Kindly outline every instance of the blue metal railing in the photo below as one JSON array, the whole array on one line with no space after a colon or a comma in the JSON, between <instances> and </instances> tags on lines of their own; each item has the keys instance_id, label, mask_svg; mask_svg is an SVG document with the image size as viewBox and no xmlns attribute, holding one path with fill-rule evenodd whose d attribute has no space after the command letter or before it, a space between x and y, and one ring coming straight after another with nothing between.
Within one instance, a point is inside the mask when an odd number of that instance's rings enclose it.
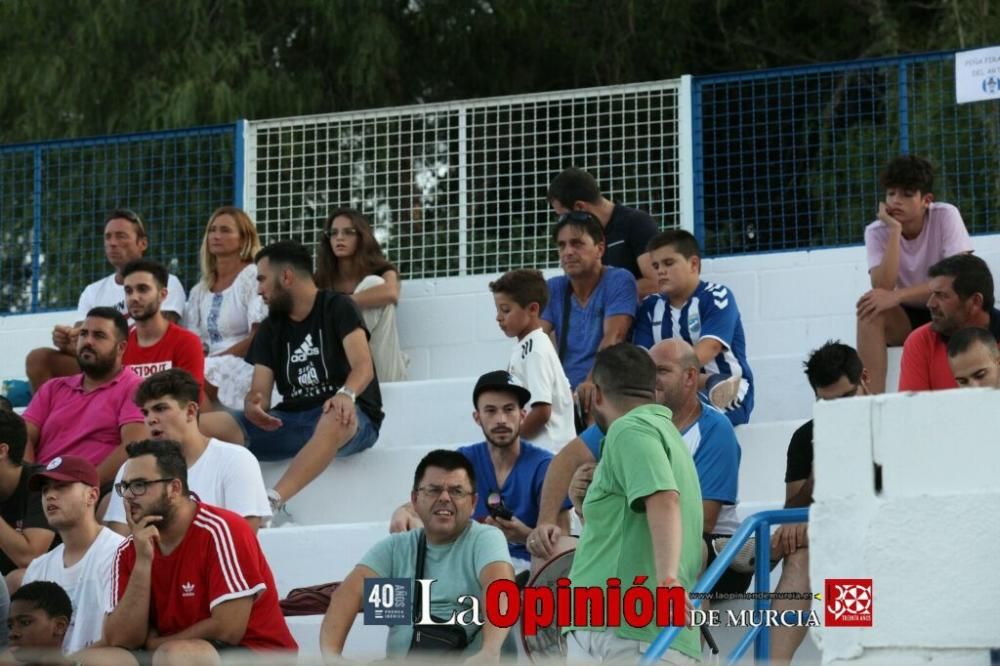
<instances>
[{"instance_id":1,"label":"blue metal railing","mask_svg":"<svg viewBox=\"0 0 1000 666\"><path fill-rule=\"evenodd\" d=\"M884 197L877 180L882 166L893 156L912 153L929 158L935 167L934 199L957 205L971 234L1000 231L1000 139L995 102L956 105L954 90L954 51L695 77L691 78L694 211L693 228L708 256L861 245L865 225L875 220L878 201Z\"/></svg>"},{"instance_id":2,"label":"blue metal railing","mask_svg":"<svg viewBox=\"0 0 1000 666\"><path fill-rule=\"evenodd\" d=\"M110 273L103 251L101 222L113 208L126 207L137 211L146 222L149 240L147 255L166 264L188 286L199 279L198 252L207 218L216 207L231 203L242 204L242 124L232 124L63 140L55 140L0 146L0 314L20 313L73 308L84 286Z\"/></svg>"},{"instance_id":3,"label":"blue metal railing","mask_svg":"<svg viewBox=\"0 0 1000 666\"><path fill-rule=\"evenodd\" d=\"M789 509L765 511L755 514L744 521L723 550L689 593L694 594L709 594L742 547L752 536L756 536L755 571L755 592L760 593L770 592L770 526L780 524L806 522L808 518L808 508ZM729 663L735 663L746 652L751 642L755 642L755 659L764 662L769 657L769 634L764 622L747 632L730 656ZM644 666L653 666L668 649L683 627L666 627L649 647L640 663ZM759 614L769 608L769 601L759 594L754 599L755 612ZM701 606L701 598L691 600L696 609Z\"/></svg>"}]
</instances>

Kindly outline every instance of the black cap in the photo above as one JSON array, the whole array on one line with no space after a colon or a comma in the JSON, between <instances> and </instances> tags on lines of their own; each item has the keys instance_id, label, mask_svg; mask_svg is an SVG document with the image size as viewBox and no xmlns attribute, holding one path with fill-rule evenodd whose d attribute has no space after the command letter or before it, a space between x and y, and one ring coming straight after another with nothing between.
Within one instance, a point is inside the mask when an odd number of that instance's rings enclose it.
<instances>
[{"instance_id":1,"label":"black cap","mask_svg":"<svg viewBox=\"0 0 1000 666\"><path fill-rule=\"evenodd\" d=\"M517 379L508 372L503 370L497 370L482 375L478 380L474 389L473 396L473 401L474 407L478 407L478 397L485 391L489 390L506 391L516 395L522 408L528 403L531 397L530 392L519 383Z\"/></svg>"}]
</instances>

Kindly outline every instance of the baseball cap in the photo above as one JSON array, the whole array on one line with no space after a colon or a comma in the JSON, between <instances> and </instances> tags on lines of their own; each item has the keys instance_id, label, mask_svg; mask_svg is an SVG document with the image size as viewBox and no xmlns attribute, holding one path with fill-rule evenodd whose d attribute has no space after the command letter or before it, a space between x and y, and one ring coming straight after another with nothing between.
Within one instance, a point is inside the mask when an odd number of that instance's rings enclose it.
<instances>
[{"instance_id":1,"label":"baseball cap","mask_svg":"<svg viewBox=\"0 0 1000 666\"><path fill-rule=\"evenodd\" d=\"M478 380L475 386L473 394L473 403L476 408L478 405L478 398L484 391L493 390L505 391L510 392L516 395L522 408L529 402L531 395L529 391L519 383L517 379L508 372L503 370L497 370L482 375Z\"/></svg>"},{"instance_id":2,"label":"baseball cap","mask_svg":"<svg viewBox=\"0 0 1000 666\"><path fill-rule=\"evenodd\" d=\"M28 480L28 488L33 491L40 490L46 479L64 482L80 482L93 487L100 487L100 482L98 472L92 463L83 457L67 455L52 459L43 469L38 471Z\"/></svg>"}]
</instances>

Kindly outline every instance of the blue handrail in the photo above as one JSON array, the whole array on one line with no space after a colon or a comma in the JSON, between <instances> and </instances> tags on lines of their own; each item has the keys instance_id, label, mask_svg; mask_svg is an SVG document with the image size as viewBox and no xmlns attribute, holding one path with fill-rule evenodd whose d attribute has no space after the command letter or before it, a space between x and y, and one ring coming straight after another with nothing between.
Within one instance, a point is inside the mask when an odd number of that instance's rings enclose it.
<instances>
[{"instance_id":1,"label":"blue handrail","mask_svg":"<svg viewBox=\"0 0 1000 666\"><path fill-rule=\"evenodd\" d=\"M808 522L808 508L790 509L765 511L754 514L744 521L723 550L708 568L689 593L701 595L710 592L739 551L752 535L756 535L755 574L755 593L770 592L770 526L779 524ZM762 662L767 661L769 654L768 628L762 624L747 632L730 656L729 663L733 663L741 658L751 642L755 640L755 659ZM652 643L640 662L641 666L653 666L668 649L683 627L665 627ZM755 610L758 614L767 609L769 601L757 594L754 602ZM692 607L700 608L702 598L692 599Z\"/></svg>"}]
</instances>

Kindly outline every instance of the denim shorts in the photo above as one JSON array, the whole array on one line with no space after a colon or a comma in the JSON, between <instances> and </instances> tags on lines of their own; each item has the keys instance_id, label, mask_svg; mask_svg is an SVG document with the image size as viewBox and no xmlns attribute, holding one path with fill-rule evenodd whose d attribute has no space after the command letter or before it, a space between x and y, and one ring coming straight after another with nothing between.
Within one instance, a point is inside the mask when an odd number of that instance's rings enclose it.
<instances>
[{"instance_id":1,"label":"denim shorts","mask_svg":"<svg viewBox=\"0 0 1000 666\"><path fill-rule=\"evenodd\" d=\"M243 431L245 444L259 461L275 461L293 458L304 446L313 435L317 424L322 414L322 406L303 411L268 410L269 414L281 420L283 425L275 431L264 431L248 420L243 411L234 411L230 412ZM368 416L356 404L355 409L357 424L357 430L354 436L338 450L337 457L346 457L374 446L379 434Z\"/></svg>"}]
</instances>

